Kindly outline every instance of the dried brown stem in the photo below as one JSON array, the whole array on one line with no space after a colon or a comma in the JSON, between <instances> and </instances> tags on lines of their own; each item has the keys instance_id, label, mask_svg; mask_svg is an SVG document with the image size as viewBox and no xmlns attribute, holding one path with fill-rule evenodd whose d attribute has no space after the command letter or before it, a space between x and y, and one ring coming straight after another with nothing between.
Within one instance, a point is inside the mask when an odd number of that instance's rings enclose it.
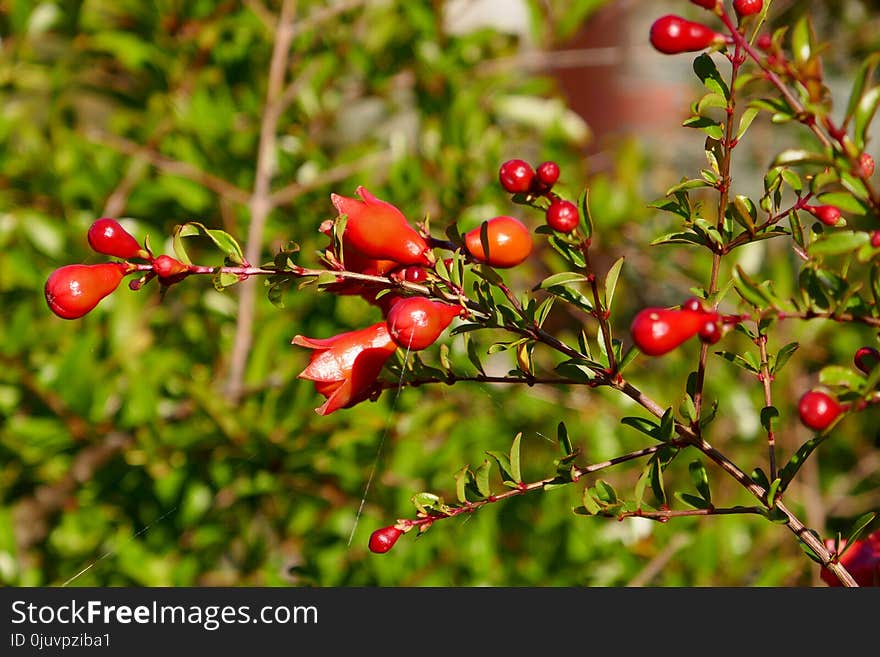
<instances>
[{"instance_id":1,"label":"dried brown stem","mask_svg":"<svg viewBox=\"0 0 880 657\"><path fill-rule=\"evenodd\" d=\"M248 201L250 216L245 254L247 261L251 263L260 262L265 225L273 206L271 198L271 184L273 176L278 123L282 109L278 101L283 89L284 81L289 62L290 47L294 36L293 22L296 4L294 0L285 0L278 18L268 76L266 100L261 123L253 191ZM239 399L244 385L244 373L253 337L253 329L256 295L255 280L245 280L242 285L240 292L235 335L225 388L225 396L233 402Z\"/></svg>"}]
</instances>

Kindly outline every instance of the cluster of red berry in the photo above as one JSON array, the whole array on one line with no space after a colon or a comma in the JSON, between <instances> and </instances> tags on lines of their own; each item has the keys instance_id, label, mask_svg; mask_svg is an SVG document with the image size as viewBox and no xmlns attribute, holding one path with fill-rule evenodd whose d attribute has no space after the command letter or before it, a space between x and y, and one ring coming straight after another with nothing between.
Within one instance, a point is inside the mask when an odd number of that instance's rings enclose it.
<instances>
[{"instance_id":1,"label":"cluster of red berry","mask_svg":"<svg viewBox=\"0 0 880 657\"><path fill-rule=\"evenodd\" d=\"M711 310L707 310L699 299L692 297L683 303L680 308L671 308L649 307L642 310L634 317L630 329L634 344L646 355L659 356L674 349L689 339L698 335L701 341L708 344L715 344L720 340L726 327L740 322L740 316L727 316Z\"/></svg>"},{"instance_id":2,"label":"cluster of red berry","mask_svg":"<svg viewBox=\"0 0 880 657\"><path fill-rule=\"evenodd\" d=\"M546 223L555 230L564 233L569 233L576 229L580 221L579 211L576 205L552 192L553 187L559 179L560 171L559 167L554 161L547 161L534 168L527 162L521 159L512 159L503 163L499 170L499 180L503 188L511 194L525 194L536 197L545 197L549 202L545 215Z\"/></svg>"},{"instance_id":3,"label":"cluster of red berry","mask_svg":"<svg viewBox=\"0 0 880 657\"><path fill-rule=\"evenodd\" d=\"M731 37L716 31L701 23L688 20L676 15L665 15L655 21L650 30L650 42L659 51L666 54L675 54L687 52L695 52L712 47L721 47L732 43ZM763 0L733 0L732 7L740 19L762 12ZM691 0L692 3L716 13L722 12L722 0Z\"/></svg>"},{"instance_id":4,"label":"cluster of red berry","mask_svg":"<svg viewBox=\"0 0 880 657\"><path fill-rule=\"evenodd\" d=\"M154 256L147 247L142 247L132 235L125 230L117 220L110 218L102 218L95 221L90 227L87 234L88 243L95 252L124 260L125 261L95 264L73 264L62 266L51 273L44 287L45 298L50 309L58 316L64 319L79 319L96 307L99 302L117 289L125 275L146 269L147 273L130 284L131 289L136 289L153 277L157 277L162 285L171 285L186 277L190 272L189 266L167 255ZM150 264L144 267L129 261L142 260Z\"/></svg>"},{"instance_id":5,"label":"cluster of red berry","mask_svg":"<svg viewBox=\"0 0 880 657\"><path fill-rule=\"evenodd\" d=\"M293 337L293 343L314 350L308 366L298 377L314 382L317 392L327 399L316 411L322 415L357 404L377 393L377 378L385 363L398 347L411 351L422 350L432 345L455 319L469 313L464 306L409 293L401 289L389 289L388 283L348 279L342 275L325 289L338 294L356 294L380 308L385 319L368 327L327 338ZM455 244L432 239L416 230L397 207L376 197L363 187L357 187L355 198L332 194L331 200L339 215L337 219L324 222L318 230L333 237L337 220L346 218L340 238L325 250L325 261L337 270L420 284L437 277L435 247L458 248ZM462 236L462 253L472 262L499 268L516 267L527 259L534 246L528 226L516 218L504 215L491 218Z\"/></svg>"}]
</instances>

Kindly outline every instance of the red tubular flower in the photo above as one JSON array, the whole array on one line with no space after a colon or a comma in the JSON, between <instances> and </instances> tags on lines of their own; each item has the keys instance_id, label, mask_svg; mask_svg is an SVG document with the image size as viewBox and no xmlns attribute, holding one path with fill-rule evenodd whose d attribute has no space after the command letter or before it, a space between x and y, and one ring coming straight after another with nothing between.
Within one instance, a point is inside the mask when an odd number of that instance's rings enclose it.
<instances>
[{"instance_id":1,"label":"red tubular flower","mask_svg":"<svg viewBox=\"0 0 880 657\"><path fill-rule=\"evenodd\" d=\"M342 254L332 252L335 259L340 262L346 271L375 276L385 276L402 266L393 260L371 258L358 250L347 236L343 234L342 243ZM347 295L362 295L369 303L375 303L375 295L385 287L380 284L339 277L336 283L326 286L326 290L334 294ZM332 234L333 226L332 220L327 220L320 226L319 231L329 236ZM333 251L332 243L327 251Z\"/></svg>"},{"instance_id":2,"label":"red tubular flower","mask_svg":"<svg viewBox=\"0 0 880 657\"><path fill-rule=\"evenodd\" d=\"M860 586L880 586L880 529L869 535L865 538L857 541L845 551L839 561L846 569ZM823 567L820 575L823 581L830 586L843 586L837 578L831 571ZM834 550L834 540L826 540L826 547ZM846 541L841 541L840 550L846 545Z\"/></svg>"},{"instance_id":3,"label":"red tubular flower","mask_svg":"<svg viewBox=\"0 0 880 657\"><path fill-rule=\"evenodd\" d=\"M326 415L340 409L355 405L368 397L381 370L388 358L393 354L397 347L391 338L384 321L366 328L340 334L329 338L319 339L296 335L291 343L315 350L306 369L297 377L313 381L317 392L327 398L326 402L314 410L321 415Z\"/></svg>"},{"instance_id":4,"label":"red tubular flower","mask_svg":"<svg viewBox=\"0 0 880 657\"><path fill-rule=\"evenodd\" d=\"M331 194L331 199L338 212L347 216L344 238L353 248L369 258L380 260L392 260L402 265L432 265L432 255L427 243L408 222L403 214L397 207L374 196L360 185L355 192L362 200Z\"/></svg>"}]
</instances>

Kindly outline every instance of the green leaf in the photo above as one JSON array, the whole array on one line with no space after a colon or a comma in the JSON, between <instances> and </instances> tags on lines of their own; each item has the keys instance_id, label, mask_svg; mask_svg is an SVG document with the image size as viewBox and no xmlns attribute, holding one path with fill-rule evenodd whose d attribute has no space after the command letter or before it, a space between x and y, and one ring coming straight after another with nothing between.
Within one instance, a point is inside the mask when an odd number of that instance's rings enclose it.
<instances>
[{"instance_id":1,"label":"green leaf","mask_svg":"<svg viewBox=\"0 0 880 657\"><path fill-rule=\"evenodd\" d=\"M631 427L655 439L660 440L660 426L650 419L636 416L629 416L621 418L620 423Z\"/></svg>"},{"instance_id":2,"label":"green leaf","mask_svg":"<svg viewBox=\"0 0 880 657\"><path fill-rule=\"evenodd\" d=\"M707 109L716 108L727 108L727 100L720 94L710 92L701 97L697 102L695 108L698 114L703 115Z\"/></svg>"},{"instance_id":3,"label":"green leaf","mask_svg":"<svg viewBox=\"0 0 880 657\"><path fill-rule=\"evenodd\" d=\"M689 394L685 394L682 399L679 405L679 412L681 416L691 423L693 423L696 419L696 408L693 400Z\"/></svg>"},{"instance_id":4,"label":"green leaf","mask_svg":"<svg viewBox=\"0 0 880 657\"><path fill-rule=\"evenodd\" d=\"M748 107L743 113L740 119L736 137L739 141L744 135L752 123L754 119L759 113L759 109L754 107Z\"/></svg>"},{"instance_id":5,"label":"green leaf","mask_svg":"<svg viewBox=\"0 0 880 657\"><path fill-rule=\"evenodd\" d=\"M833 160L827 155L803 149L787 149L778 154L771 164L770 167L806 164L814 164L824 166L833 166Z\"/></svg>"},{"instance_id":6,"label":"green leaf","mask_svg":"<svg viewBox=\"0 0 880 657\"><path fill-rule=\"evenodd\" d=\"M780 487L782 483L782 479L778 476L770 485L767 492L767 502L771 509L775 507L776 500L778 495L780 491Z\"/></svg>"},{"instance_id":7,"label":"green leaf","mask_svg":"<svg viewBox=\"0 0 880 657\"><path fill-rule=\"evenodd\" d=\"M700 460L694 460L689 465L689 473L696 488L702 497L706 502L711 504L711 493L708 479L708 475L704 465Z\"/></svg>"},{"instance_id":8,"label":"green leaf","mask_svg":"<svg viewBox=\"0 0 880 657\"><path fill-rule=\"evenodd\" d=\"M769 481L766 475L760 467L754 469L750 475L750 478L767 491L766 490L769 486Z\"/></svg>"},{"instance_id":9,"label":"green leaf","mask_svg":"<svg viewBox=\"0 0 880 657\"><path fill-rule=\"evenodd\" d=\"M509 454L510 467L510 471L514 481L518 484L522 482L520 459L520 448L522 433L520 432L515 437L511 446Z\"/></svg>"},{"instance_id":10,"label":"green leaf","mask_svg":"<svg viewBox=\"0 0 880 657\"><path fill-rule=\"evenodd\" d=\"M504 483L516 484L515 479L512 472L509 455L498 451L490 450L485 453L495 460L501 473Z\"/></svg>"},{"instance_id":11,"label":"green leaf","mask_svg":"<svg viewBox=\"0 0 880 657\"><path fill-rule=\"evenodd\" d=\"M491 495L491 487L489 481L491 466L491 461L487 459L476 469L474 474L476 487L478 491L483 497L487 497Z\"/></svg>"},{"instance_id":12,"label":"green leaf","mask_svg":"<svg viewBox=\"0 0 880 657\"><path fill-rule=\"evenodd\" d=\"M870 241L870 236L867 232L861 231L857 232L853 231L832 231L824 234L810 246L809 251L811 255L838 255L855 251L861 246Z\"/></svg>"},{"instance_id":13,"label":"green leaf","mask_svg":"<svg viewBox=\"0 0 880 657\"><path fill-rule=\"evenodd\" d=\"M864 381L863 375L847 367L836 365L829 365L822 368L819 373L819 383L831 387L843 387L854 390L859 390Z\"/></svg>"},{"instance_id":14,"label":"green leaf","mask_svg":"<svg viewBox=\"0 0 880 657\"><path fill-rule=\"evenodd\" d=\"M722 139L724 134L724 130L720 122L707 117L699 116L695 116L685 120L682 124L685 127L695 128L701 130L709 136L715 139Z\"/></svg>"},{"instance_id":15,"label":"green leaf","mask_svg":"<svg viewBox=\"0 0 880 657\"><path fill-rule=\"evenodd\" d=\"M666 193L667 196L674 194L675 192L701 188L711 187L712 185L703 178L695 179L689 179L685 178L680 182L667 190Z\"/></svg>"},{"instance_id":16,"label":"green leaf","mask_svg":"<svg viewBox=\"0 0 880 657\"><path fill-rule=\"evenodd\" d=\"M243 251L235 239L230 235L224 231L215 229L209 229L199 222L188 222L176 227L173 235L175 250L177 254L177 245L180 238L192 236L201 236L206 237L212 241L225 255L232 262L242 266L245 262ZM188 264L192 263L184 261Z\"/></svg>"},{"instance_id":17,"label":"green leaf","mask_svg":"<svg viewBox=\"0 0 880 657\"><path fill-rule=\"evenodd\" d=\"M850 529L847 537L845 546L840 552L838 556L842 556L849 548L853 546L866 527L877 517L878 513L873 511L864 514L858 518Z\"/></svg>"},{"instance_id":18,"label":"green leaf","mask_svg":"<svg viewBox=\"0 0 880 657\"><path fill-rule=\"evenodd\" d=\"M760 419L762 426L768 433L774 430L773 421L780 416L779 410L772 406L766 406L761 409L760 415Z\"/></svg>"},{"instance_id":19,"label":"green leaf","mask_svg":"<svg viewBox=\"0 0 880 657\"><path fill-rule=\"evenodd\" d=\"M743 357L742 355L726 351L716 351L715 354L744 369L751 372L757 373L761 370L752 362Z\"/></svg>"},{"instance_id":20,"label":"green leaf","mask_svg":"<svg viewBox=\"0 0 880 657\"><path fill-rule=\"evenodd\" d=\"M592 489L590 488L585 488L582 497L582 502L584 507L589 514L594 515L600 512L600 508L596 501L591 493Z\"/></svg>"},{"instance_id":21,"label":"green leaf","mask_svg":"<svg viewBox=\"0 0 880 657\"><path fill-rule=\"evenodd\" d=\"M609 483L602 479L598 479L595 483L595 490L598 497L599 501L603 502L608 505L611 505L617 503L619 498L613 486Z\"/></svg>"},{"instance_id":22,"label":"green leaf","mask_svg":"<svg viewBox=\"0 0 880 657\"><path fill-rule=\"evenodd\" d=\"M675 435L675 423L672 406L666 410L661 418L659 432L659 439L664 442L669 442Z\"/></svg>"},{"instance_id":23,"label":"green leaf","mask_svg":"<svg viewBox=\"0 0 880 657\"><path fill-rule=\"evenodd\" d=\"M813 36L808 14L803 14L797 21L792 29L791 42L791 47L795 62L799 64L804 64L809 60L813 52Z\"/></svg>"},{"instance_id":24,"label":"green leaf","mask_svg":"<svg viewBox=\"0 0 880 657\"><path fill-rule=\"evenodd\" d=\"M870 209L866 202L858 198L851 193L847 192L829 192L818 195L816 199L819 204L833 205L845 212L862 215L867 214Z\"/></svg>"},{"instance_id":25,"label":"green leaf","mask_svg":"<svg viewBox=\"0 0 880 657\"><path fill-rule=\"evenodd\" d=\"M795 453L789 460L779 473L779 479L781 479L780 490L784 491L788 486L811 453L826 439L827 435L818 435L802 444Z\"/></svg>"},{"instance_id":26,"label":"green leaf","mask_svg":"<svg viewBox=\"0 0 880 657\"><path fill-rule=\"evenodd\" d=\"M605 295L604 306L605 310L610 310L617 283L624 261L625 257L620 257L613 263L608 272L605 279Z\"/></svg>"},{"instance_id":27,"label":"green leaf","mask_svg":"<svg viewBox=\"0 0 880 657\"><path fill-rule=\"evenodd\" d=\"M425 492L421 492L412 496L411 501L420 513L426 513L430 510L435 509L443 505L443 499L433 493Z\"/></svg>"},{"instance_id":28,"label":"green leaf","mask_svg":"<svg viewBox=\"0 0 880 657\"><path fill-rule=\"evenodd\" d=\"M467 486L472 480L473 476L468 466L465 466L454 474L454 478L456 485L456 497L460 503L467 503Z\"/></svg>"},{"instance_id":29,"label":"green leaf","mask_svg":"<svg viewBox=\"0 0 880 657\"><path fill-rule=\"evenodd\" d=\"M709 91L718 95L725 99L730 99L730 93L729 88L717 68L713 59L707 53L702 53L694 60L693 69L697 76Z\"/></svg>"},{"instance_id":30,"label":"green leaf","mask_svg":"<svg viewBox=\"0 0 880 657\"><path fill-rule=\"evenodd\" d=\"M573 453L574 451L565 423L560 421L557 427L557 440L561 449L563 456L567 456Z\"/></svg>"},{"instance_id":31,"label":"green leaf","mask_svg":"<svg viewBox=\"0 0 880 657\"><path fill-rule=\"evenodd\" d=\"M868 130L876 112L880 98L880 86L875 86L865 92L859 101L854 114L853 140L856 146L859 150L863 149L867 140Z\"/></svg>"},{"instance_id":32,"label":"green leaf","mask_svg":"<svg viewBox=\"0 0 880 657\"><path fill-rule=\"evenodd\" d=\"M800 346L798 342L791 342L782 347L777 354L772 366L770 369L771 375L781 371L790 358Z\"/></svg>"},{"instance_id":33,"label":"green leaf","mask_svg":"<svg viewBox=\"0 0 880 657\"><path fill-rule=\"evenodd\" d=\"M535 289L545 289L557 286L566 286L572 283L580 283L587 282L587 278L584 274L576 272L562 272L546 277Z\"/></svg>"},{"instance_id":34,"label":"green leaf","mask_svg":"<svg viewBox=\"0 0 880 657\"><path fill-rule=\"evenodd\" d=\"M700 497L683 492L675 491L674 496L682 502L696 509L707 509L711 507L711 503Z\"/></svg>"},{"instance_id":35,"label":"green leaf","mask_svg":"<svg viewBox=\"0 0 880 657\"><path fill-rule=\"evenodd\" d=\"M585 188L581 193L578 200L578 204L580 211L581 221L585 234L588 239L592 237L594 226L589 204L589 189Z\"/></svg>"},{"instance_id":36,"label":"green leaf","mask_svg":"<svg viewBox=\"0 0 880 657\"><path fill-rule=\"evenodd\" d=\"M476 343L471 338L469 334L465 332L464 337L466 345L466 350L469 360L480 374L485 375L485 371L482 365L478 354L476 350ZM482 325L476 325L476 328L482 328Z\"/></svg>"},{"instance_id":37,"label":"green leaf","mask_svg":"<svg viewBox=\"0 0 880 657\"><path fill-rule=\"evenodd\" d=\"M872 79L874 71L880 59L880 52L874 52L865 58L853 80L852 90L847 105L844 122L845 123L849 122L862 98L866 84Z\"/></svg>"}]
</instances>

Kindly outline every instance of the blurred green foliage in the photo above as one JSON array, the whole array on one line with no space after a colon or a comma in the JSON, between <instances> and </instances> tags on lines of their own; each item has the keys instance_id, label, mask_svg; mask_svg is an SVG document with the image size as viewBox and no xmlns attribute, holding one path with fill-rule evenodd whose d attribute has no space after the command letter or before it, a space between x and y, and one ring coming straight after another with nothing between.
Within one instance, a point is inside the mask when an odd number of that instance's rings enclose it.
<instances>
[{"instance_id":1,"label":"blurred green foliage","mask_svg":"<svg viewBox=\"0 0 880 657\"><path fill-rule=\"evenodd\" d=\"M525 481L551 474L556 424L562 419L590 463L644 446L644 436L618 423L639 409L609 390L466 384L388 390L380 399L321 418L312 411L321 401L310 383L296 379L309 354L290 345L292 335L327 336L378 321L378 311L360 300L292 289L280 311L259 295L242 399L232 402L223 395L236 328L238 290L220 292L196 276L160 297L153 284L136 293L121 289L80 321L62 321L47 310L41 289L50 271L66 263L103 261L87 248L85 230L99 215L121 216L131 232L166 253L173 226L191 220L224 229L245 243L277 7L263 2L91 0L56 2L9 1L0 10L0 305L0 583L7 585L199 585L438 586L803 585L815 582L815 569L783 528L750 516L621 523L572 515L581 498L580 485L517 498L435 526L421 537L405 536L388 556L371 555L365 546L371 530L415 513L409 498L422 489L454 496L453 473L522 434ZM550 48L570 36L602 1L567 0L553 3L530 2L531 28L525 35L493 29L450 31L449 2L298 2L290 62L291 102L279 121L274 187L294 191L268 218L261 252L266 261L291 239L300 245L299 263L312 267L326 242L316 227L334 214L329 193L351 194L360 183L416 220L428 215L437 234L456 219L464 230L497 213L518 213L534 227L542 218L511 204L496 183L497 166L508 157L561 163L560 191L573 198L588 184L597 227L596 267L603 271L620 255L627 256L612 323L622 330L641 306L679 304L695 281L706 281L709 260L683 248L646 246L671 220L647 208L645 169L654 163L635 141L620 144L611 169L591 173L582 156L590 131L565 105L552 79L516 64L525 48ZM877 409L847 419L791 492L806 505L807 524L834 531L877 504ZM780 325L775 349L796 338L803 346L777 381L781 449L787 456L810 435L796 422L795 402L825 362L848 363L856 347L876 341L868 329L793 322ZM759 384L717 358L706 391L721 407L709 438L748 471L767 459L758 417L763 398ZM640 359L628 374L649 394L676 406L699 347L691 344L658 362ZM767 243L741 257L783 286L798 266L786 245ZM555 252L541 248L534 260L506 275L513 288L527 289L560 266ZM562 309L548 320L548 328L573 341L584 319ZM748 504L744 493L712 468L714 498ZM636 463L601 475L622 490L634 487L642 466ZM668 475L682 489L690 485L685 458ZM499 371L510 369L510 352L486 358ZM749 348L742 336L731 335L727 349ZM464 351L459 337L448 340L455 355ZM199 264L219 264L208 248Z\"/></svg>"}]
</instances>

